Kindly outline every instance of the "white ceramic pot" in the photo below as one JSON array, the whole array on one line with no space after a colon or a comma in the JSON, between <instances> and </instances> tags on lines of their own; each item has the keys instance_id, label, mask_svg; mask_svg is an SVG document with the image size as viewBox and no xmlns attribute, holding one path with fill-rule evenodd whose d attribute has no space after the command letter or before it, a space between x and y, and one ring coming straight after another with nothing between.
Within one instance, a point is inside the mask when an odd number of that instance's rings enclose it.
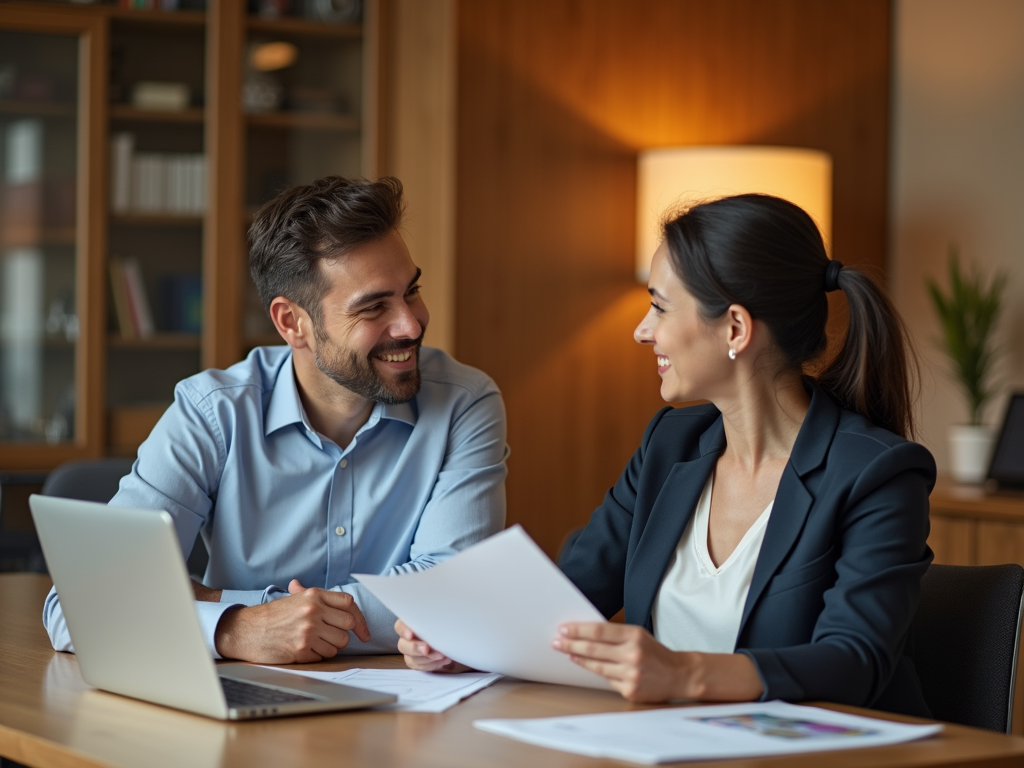
<instances>
[{"instance_id":1,"label":"white ceramic pot","mask_svg":"<svg viewBox=\"0 0 1024 768\"><path fill-rule=\"evenodd\" d=\"M995 437L992 427L981 425L956 425L949 428L949 441L952 479L958 483L977 484L985 481Z\"/></svg>"}]
</instances>

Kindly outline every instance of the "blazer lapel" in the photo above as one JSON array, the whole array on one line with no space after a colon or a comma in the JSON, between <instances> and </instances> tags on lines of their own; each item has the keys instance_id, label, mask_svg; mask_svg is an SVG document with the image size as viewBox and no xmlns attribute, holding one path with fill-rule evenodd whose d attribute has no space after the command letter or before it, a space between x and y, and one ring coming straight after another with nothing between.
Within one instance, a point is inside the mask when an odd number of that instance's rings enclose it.
<instances>
[{"instance_id":1,"label":"blazer lapel","mask_svg":"<svg viewBox=\"0 0 1024 768\"><path fill-rule=\"evenodd\" d=\"M838 426L840 410L812 380L810 384L812 397L810 406L781 479L771 512L745 604L738 635L741 636L750 615L771 579L782 564L799 537L814 501L814 495L806 488L803 478L824 462Z\"/></svg>"},{"instance_id":2,"label":"blazer lapel","mask_svg":"<svg viewBox=\"0 0 1024 768\"><path fill-rule=\"evenodd\" d=\"M770 580L782 563L799 537L813 502L813 498L790 463L786 465L776 496L752 578L740 624L741 633L753 608Z\"/></svg>"},{"instance_id":3,"label":"blazer lapel","mask_svg":"<svg viewBox=\"0 0 1024 768\"><path fill-rule=\"evenodd\" d=\"M695 460L676 463L669 472L652 507L640 539L626 569L624 591L627 623L650 627L651 609L662 579L708 479L725 444L723 423L720 416L705 432L700 439L701 456Z\"/></svg>"}]
</instances>

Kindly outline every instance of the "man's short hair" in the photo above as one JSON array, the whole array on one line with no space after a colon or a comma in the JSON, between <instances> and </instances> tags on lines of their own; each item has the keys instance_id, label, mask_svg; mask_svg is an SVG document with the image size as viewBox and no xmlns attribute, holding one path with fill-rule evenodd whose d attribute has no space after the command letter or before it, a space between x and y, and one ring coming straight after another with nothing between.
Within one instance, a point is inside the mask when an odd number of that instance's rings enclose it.
<instances>
[{"instance_id":1,"label":"man's short hair","mask_svg":"<svg viewBox=\"0 0 1024 768\"><path fill-rule=\"evenodd\" d=\"M249 229L249 249L250 271L264 307L268 311L273 298L281 296L293 301L308 313L315 327L321 327L323 320L321 301L331 285L318 264L322 259L339 257L357 246L380 239L400 226L404 211L403 188L399 179L385 176L377 181L351 180L336 176L328 176L305 186L292 187L265 204L256 213Z\"/></svg>"}]
</instances>

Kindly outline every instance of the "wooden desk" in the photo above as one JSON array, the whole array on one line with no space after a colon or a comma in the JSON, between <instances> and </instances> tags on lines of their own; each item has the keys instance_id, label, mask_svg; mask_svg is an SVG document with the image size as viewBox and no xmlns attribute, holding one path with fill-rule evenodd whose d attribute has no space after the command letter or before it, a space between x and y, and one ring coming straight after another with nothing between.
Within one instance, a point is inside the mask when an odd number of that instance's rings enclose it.
<instances>
[{"instance_id":1,"label":"wooden desk","mask_svg":"<svg viewBox=\"0 0 1024 768\"><path fill-rule=\"evenodd\" d=\"M628 764L573 755L524 744L475 730L471 721L485 717L532 717L628 710L631 706L612 693L503 680L442 714L355 712L236 723L224 723L86 688L73 655L52 652L40 622L41 605L50 583L42 575L0 575L0 755L39 768L69 768L73 766L122 766L212 768L216 766L331 766L473 768L508 766L539 768L603 768ZM939 736L919 742L889 747L768 759L688 764L730 768L737 766L818 766L824 763L834 767L975 766L994 768L1024 765L1024 739L951 725ZM338 669L354 666L400 667L398 656L361 658L320 664L315 668Z\"/></svg>"}]
</instances>

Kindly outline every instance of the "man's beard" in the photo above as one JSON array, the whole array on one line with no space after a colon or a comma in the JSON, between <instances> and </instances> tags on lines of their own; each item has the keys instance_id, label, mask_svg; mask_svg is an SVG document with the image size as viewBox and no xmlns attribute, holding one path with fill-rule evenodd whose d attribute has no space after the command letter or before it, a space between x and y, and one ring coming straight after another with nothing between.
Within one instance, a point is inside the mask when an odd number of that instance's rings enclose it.
<instances>
[{"instance_id":1,"label":"man's beard","mask_svg":"<svg viewBox=\"0 0 1024 768\"><path fill-rule=\"evenodd\" d=\"M341 386L366 399L388 405L393 405L408 402L418 394L421 383L419 369L419 350L422 343L423 331L416 340L407 342L395 342L377 345L364 360L356 351L345 352L337 347L328 337L318 335L314 361L320 371ZM401 372L394 377L393 383L386 382L378 373L372 360L380 355L395 354L411 350L416 363L413 369Z\"/></svg>"}]
</instances>

